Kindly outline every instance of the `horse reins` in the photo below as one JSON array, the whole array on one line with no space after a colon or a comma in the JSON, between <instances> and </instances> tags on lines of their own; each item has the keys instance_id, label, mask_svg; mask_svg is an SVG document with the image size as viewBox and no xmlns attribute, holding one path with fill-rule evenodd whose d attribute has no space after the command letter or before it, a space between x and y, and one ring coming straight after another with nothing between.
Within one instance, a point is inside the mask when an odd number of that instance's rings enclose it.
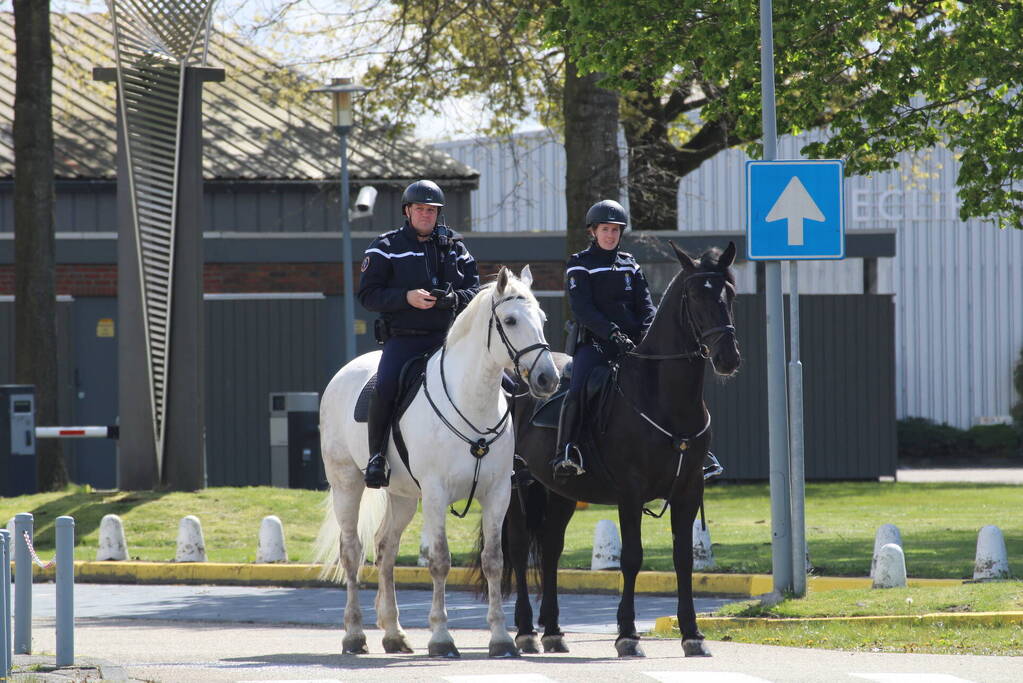
<instances>
[{"instance_id":1,"label":"horse reins","mask_svg":"<svg viewBox=\"0 0 1023 683\"><path fill-rule=\"evenodd\" d=\"M715 272L703 272L687 276L682 283L682 305L685 317L698 346L697 350L675 354L656 355L652 354L642 354L632 351L627 354L643 360L710 359L710 348L703 340L712 335L718 336L729 333L735 334L734 324L715 327L701 333L696 325L688 305L687 283L694 278L725 277L725 273ZM707 419L702 429L692 436L684 437L677 437L648 416L626 397L618 381L617 372L613 375L616 390L630 408L673 442L673 447L678 453L678 464L667 495L659 513L654 513L644 505L643 514L659 519L665 514L679 478L685 454L689 447L690 442L700 437L709 430L711 423L711 414L706 410ZM723 468L712 453L707 452L714 465L704 470L704 479L722 474ZM701 499L701 519L703 516L703 503ZM725 286L732 287L731 283L726 280Z\"/></svg>"},{"instance_id":2,"label":"horse reins","mask_svg":"<svg viewBox=\"0 0 1023 683\"><path fill-rule=\"evenodd\" d=\"M512 407L510 400L504 414L493 427L482 429L475 426L460 410L455 403L448 389L444 367L444 361L446 354L446 341L442 346L439 361L440 375L444 392L449 402L461 419L477 434L494 434L489 440L484 437L474 440L464 434L443 415L430 394L427 380L428 372L424 371L423 390L433 410L449 430L469 445L470 454L476 459L472 485L465 507L461 513L456 512L452 505L450 512L460 519L465 517L471 505L477 487L482 458L489 452L490 445L504 433L508 423ZM527 300L523 295L508 296L492 304L490 321L488 323L487 346L489 351L492 330L495 326L510 358L514 364L516 372L522 379L527 379L542 354L538 354L528 369L521 370L519 361L524 354L537 349L550 351L549 345L543 342L536 343L520 351L516 350L508 338L495 309L502 303L513 300Z\"/></svg>"}]
</instances>

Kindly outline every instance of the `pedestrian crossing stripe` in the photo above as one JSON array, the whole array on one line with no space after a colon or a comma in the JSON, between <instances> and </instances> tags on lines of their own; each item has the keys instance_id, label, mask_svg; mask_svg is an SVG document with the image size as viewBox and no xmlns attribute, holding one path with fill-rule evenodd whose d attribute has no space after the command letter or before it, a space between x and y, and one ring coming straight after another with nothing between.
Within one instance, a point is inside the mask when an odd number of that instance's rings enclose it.
<instances>
[{"instance_id":1,"label":"pedestrian crossing stripe","mask_svg":"<svg viewBox=\"0 0 1023 683\"><path fill-rule=\"evenodd\" d=\"M766 679L736 672L697 672L680 671L676 672L644 672L645 675L663 683L771 683Z\"/></svg>"},{"instance_id":2,"label":"pedestrian crossing stripe","mask_svg":"<svg viewBox=\"0 0 1023 683\"><path fill-rule=\"evenodd\" d=\"M948 674L934 673L850 673L849 675L854 677L861 678L878 683L972 683L966 679Z\"/></svg>"}]
</instances>

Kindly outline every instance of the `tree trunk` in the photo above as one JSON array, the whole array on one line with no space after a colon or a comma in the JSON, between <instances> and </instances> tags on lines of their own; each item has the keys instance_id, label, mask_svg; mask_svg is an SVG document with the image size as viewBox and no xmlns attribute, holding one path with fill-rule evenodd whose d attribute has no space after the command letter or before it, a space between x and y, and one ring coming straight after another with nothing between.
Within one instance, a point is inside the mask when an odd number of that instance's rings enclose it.
<instances>
[{"instance_id":1,"label":"tree trunk","mask_svg":"<svg viewBox=\"0 0 1023 683\"><path fill-rule=\"evenodd\" d=\"M621 194L620 159L618 147L618 97L616 93L596 86L602 74L579 75L575 65L566 59L563 107L565 126L567 232L567 252L570 254L585 248L589 241L584 222L586 212L592 204L602 199L619 199Z\"/></svg>"},{"instance_id":2,"label":"tree trunk","mask_svg":"<svg viewBox=\"0 0 1023 683\"><path fill-rule=\"evenodd\" d=\"M16 381L36 387L36 422L40 425L57 425L56 278L54 216L54 163L52 117L52 63L49 3L36 0L14 0L16 53L16 85L13 130L15 165L14 202L15 242L15 281ZM39 491L61 489L68 481L59 442L55 440L37 441Z\"/></svg>"},{"instance_id":3,"label":"tree trunk","mask_svg":"<svg viewBox=\"0 0 1023 683\"><path fill-rule=\"evenodd\" d=\"M669 141L667 126L664 121L633 111L629 115L621 117L628 149L629 172L628 183L630 218L633 228L644 230L677 230L678 219L677 200L679 177L675 172L676 158L679 152Z\"/></svg>"}]
</instances>

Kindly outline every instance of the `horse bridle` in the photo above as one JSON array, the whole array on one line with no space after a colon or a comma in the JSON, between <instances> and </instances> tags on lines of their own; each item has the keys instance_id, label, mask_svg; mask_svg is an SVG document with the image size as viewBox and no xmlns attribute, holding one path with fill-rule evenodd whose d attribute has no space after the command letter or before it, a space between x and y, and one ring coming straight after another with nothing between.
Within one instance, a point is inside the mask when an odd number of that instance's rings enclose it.
<instances>
[{"instance_id":1,"label":"horse bridle","mask_svg":"<svg viewBox=\"0 0 1023 683\"><path fill-rule=\"evenodd\" d=\"M542 354L543 349L550 352L550 345L544 342L539 342L517 351L509 340L499 317L496 313L496 308L501 304L513 300L527 300L523 295L513 295L492 303L491 319L488 323L487 346L489 351L493 328L496 328L510 358L513 362L516 373L522 380L527 380ZM538 349L542 352L537 354L532 364L524 371L520 366L519 360L526 354Z\"/></svg>"},{"instance_id":2,"label":"horse bridle","mask_svg":"<svg viewBox=\"0 0 1023 683\"><path fill-rule=\"evenodd\" d=\"M429 392L427 380L428 372L424 371L423 389L428 401L436 414L452 433L468 444L470 452L476 460L472 486L464 509L461 514L450 508L451 513L460 518L464 518L471 506L478 483L481 460L489 451L489 446L504 433L508 423L512 406L510 401L504 414L493 427L482 429L475 426L460 410L455 403L447 387L444 366L444 361L446 354L446 340L441 349L439 367L442 384L447 399L458 415L477 434L492 434L492 438L481 437L474 440L464 434L449 421L439 409ZM520 351L516 350L508 338L496 313L497 307L502 303L513 300L527 300L523 295L514 295L492 303L491 317L488 323L487 348L490 348L492 330L495 326L518 375L525 380L534 368L544 350L550 352L549 344L542 342L531 345ZM528 369L521 370L519 361L524 354L537 349L541 350Z\"/></svg>"},{"instance_id":3,"label":"horse bridle","mask_svg":"<svg viewBox=\"0 0 1023 683\"><path fill-rule=\"evenodd\" d=\"M695 273L684 278L682 282L682 304L683 314L697 344L697 350L673 354L644 354L633 351L628 352L629 356L647 360L666 360L700 358L705 360L710 358L711 352L710 344L703 341L711 337L716 338L729 333L735 336L735 328L732 324L715 327L701 332L696 324L689 307L687 287L688 282L696 278L726 277L725 272L712 272ZM726 279L723 288L730 288L734 293L734 285Z\"/></svg>"}]
</instances>

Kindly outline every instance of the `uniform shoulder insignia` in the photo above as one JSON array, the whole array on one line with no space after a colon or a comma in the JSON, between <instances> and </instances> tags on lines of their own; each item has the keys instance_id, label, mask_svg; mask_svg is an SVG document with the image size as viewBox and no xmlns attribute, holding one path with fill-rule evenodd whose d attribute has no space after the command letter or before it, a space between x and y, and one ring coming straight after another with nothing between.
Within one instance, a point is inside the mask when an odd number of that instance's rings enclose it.
<instances>
[{"instance_id":1,"label":"uniform shoulder insignia","mask_svg":"<svg viewBox=\"0 0 1023 683\"><path fill-rule=\"evenodd\" d=\"M628 259L634 259L633 255L629 252L619 251L618 254L621 257Z\"/></svg>"}]
</instances>

